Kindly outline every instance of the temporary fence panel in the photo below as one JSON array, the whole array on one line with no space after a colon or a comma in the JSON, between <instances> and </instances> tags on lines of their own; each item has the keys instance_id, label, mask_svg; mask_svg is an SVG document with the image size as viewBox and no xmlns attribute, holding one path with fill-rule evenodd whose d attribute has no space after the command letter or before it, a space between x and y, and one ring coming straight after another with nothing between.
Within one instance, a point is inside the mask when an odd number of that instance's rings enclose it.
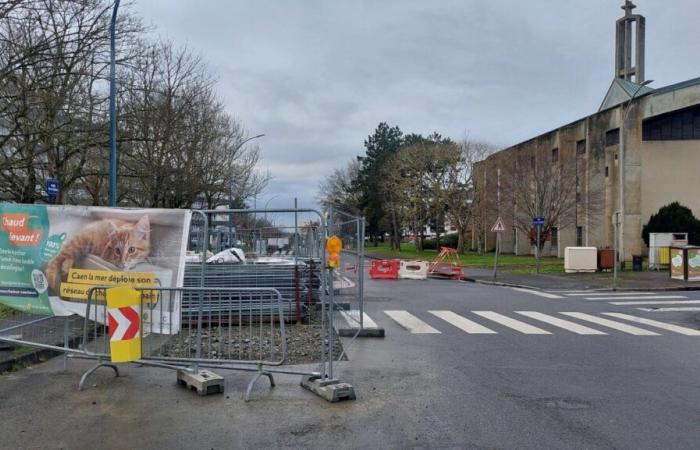
<instances>
[{"instance_id":1,"label":"temporary fence panel","mask_svg":"<svg viewBox=\"0 0 700 450\"><path fill-rule=\"evenodd\" d=\"M333 300L339 312L335 317L335 329L346 335L355 335L366 326L364 322L364 291L365 263L365 223L364 218L331 207L328 212L328 236L338 236L342 242L341 258L339 267L333 271Z\"/></svg>"},{"instance_id":2,"label":"temporary fence panel","mask_svg":"<svg viewBox=\"0 0 700 450\"><path fill-rule=\"evenodd\" d=\"M257 364L278 366L284 363L286 352L285 320L282 311L282 298L277 290L270 288L137 288L141 295L140 316L142 359L160 361L166 363L184 364L198 362L207 362L218 365L233 364ZM105 332L104 325L108 320L104 299L107 288L92 288L88 299L88 313L90 320L84 322L83 339L87 355L107 358L110 356L109 333ZM165 299L186 301L192 306L190 310L180 309L180 326L179 330L159 328L157 317L171 316L177 312L166 307Z\"/></svg>"},{"instance_id":3,"label":"temporary fence panel","mask_svg":"<svg viewBox=\"0 0 700 450\"><path fill-rule=\"evenodd\" d=\"M273 288L280 292L284 320L317 329L320 365L319 372L322 378L334 378L334 362L338 354L339 342L333 330L333 320L334 308L329 306L329 272L326 267L326 257L323 247L327 232L325 218L315 210L300 208L296 209L222 210L195 211L192 221L189 263L185 269L185 286L224 287L250 287ZM216 256L218 237L224 230L227 234L227 242L232 243L245 256L244 260L220 263ZM188 299L183 299L183 311L192 310ZM211 306L206 304L202 306L206 310Z\"/></svg>"},{"instance_id":4,"label":"temporary fence panel","mask_svg":"<svg viewBox=\"0 0 700 450\"><path fill-rule=\"evenodd\" d=\"M324 216L312 209L278 209L274 210L236 210L192 211L188 235L183 241L183 273L170 281L183 283L184 287L170 287L167 282L157 286L134 283L141 294L140 320L141 354L140 363L171 368L194 370L199 367L247 370L300 374L328 380L335 378L335 361L343 356L334 326L335 320L334 292L351 290L347 302L354 308L362 309L364 224L361 218L354 218L354 231L352 237L345 231L348 255L337 278L331 279L322 245L329 233ZM47 316L0 306L0 341L8 345L25 345L69 353L76 357L97 359L99 363L84 375L80 385L97 367L110 366L117 370L110 362L108 318L105 302L107 285L100 286L86 284L81 315ZM290 323L311 327L320 364L317 371L290 370L280 366L285 363L288 349L285 328ZM216 254L230 249L229 245L241 249L242 261L220 262ZM341 224L339 229L350 228L348 224Z\"/></svg>"}]
</instances>

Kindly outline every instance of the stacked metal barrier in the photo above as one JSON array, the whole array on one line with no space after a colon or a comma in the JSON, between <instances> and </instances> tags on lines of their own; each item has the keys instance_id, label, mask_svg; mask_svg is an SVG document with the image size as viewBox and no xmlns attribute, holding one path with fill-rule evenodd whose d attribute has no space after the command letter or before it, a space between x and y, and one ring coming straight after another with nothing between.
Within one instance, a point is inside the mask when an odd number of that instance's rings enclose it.
<instances>
[{"instance_id":1,"label":"stacked metal barrier","mask_svg":"<svg viewBox=\"0 0 700 450\"><path fill-rule=\"evenodd\" d=\"M315 261L299 259L295 263L281 264L238 264L234 263L208 264L204 270L204 287L265 287L277 289L281 294L283 301L283 312L287 320L295 319L301 321L303 313L302 307L310 298L315 302L318 298L318 293L320 285L320 277L318 271L320 260ZM187 263L185 271L183 287L195 287L201 285L202 275L202 263ZM184 296L182 300L183 311L192 308L189 296Z\"/></svg>"}]
</instances>

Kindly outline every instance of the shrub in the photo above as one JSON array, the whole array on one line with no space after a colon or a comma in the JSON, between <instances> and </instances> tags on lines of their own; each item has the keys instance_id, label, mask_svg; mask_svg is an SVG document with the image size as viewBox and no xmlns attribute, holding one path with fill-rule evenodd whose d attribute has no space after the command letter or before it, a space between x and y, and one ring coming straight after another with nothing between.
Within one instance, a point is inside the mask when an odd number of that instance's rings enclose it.
<instances>
[{"instance_id":1,"label":"shrub","mask_svg":"<svg viewBox=\"0 0 700 450\"><path fill-rule=\"evenodd\" d=\"M651 216L649 222L642 228L642 237L647 247L649 244L649 233L655 233L688 232L689 244L700 245L700 221L695 217L690 209L681 205L677 201L663 207L655 214Z\"/></svg>"},{"instance_id":2,"label":"shrub","mask_svg":"<svg viewBox=\"0 0 700 450\"><path fill-rule=\"evenodd\" d=\"M443 247L457 248L458 242L458 233L449 233L451 234L442 235L440 238L440 246ZM437 243L436 239L425 239L423 243L423 248L426 250L437 250Z\"/></svg>"}]
</instances>

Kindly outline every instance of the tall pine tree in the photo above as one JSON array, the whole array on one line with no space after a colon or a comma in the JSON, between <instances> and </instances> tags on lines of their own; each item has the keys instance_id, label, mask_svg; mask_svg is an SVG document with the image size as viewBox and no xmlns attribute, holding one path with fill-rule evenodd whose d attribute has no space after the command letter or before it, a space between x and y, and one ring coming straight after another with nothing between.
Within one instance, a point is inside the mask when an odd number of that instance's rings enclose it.
<instances>
[{"instance_id":1,"label":"tall pine tree","mask_svg":"<svg viewBox=\"0 0 700 450\"><path fill-rule=\"evenodd\" d=\"M360 206L367 220L367 233L375 244L383 237L389 226L383 205L384 200L381 196L379 184L381 171L393 155L397 153L403 143L403 134L398 126L390 127L387 123L381 122L372 135L368 136L364 143L366 150L366 155L358 158L362 164L357 178L355 187L360 197Z\"/></svg>"}]
</instances>

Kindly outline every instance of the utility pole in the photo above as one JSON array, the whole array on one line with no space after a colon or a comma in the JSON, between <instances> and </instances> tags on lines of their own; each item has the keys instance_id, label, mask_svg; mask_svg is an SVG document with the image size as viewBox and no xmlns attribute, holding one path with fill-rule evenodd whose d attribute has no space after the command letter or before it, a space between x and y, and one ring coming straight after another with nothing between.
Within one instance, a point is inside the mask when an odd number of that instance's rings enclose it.
<instances>
[{"instance_id":1,"label":"utility pole","mask_svg":"<svg viewBox=\"0 0 700 450\"><path fill-rule=\"evenodd\" d=\"M618 210L615 214L615 256L613 276L613 290L617 289L618 267L616 267L624 261L624 224L625 220L624 187L625 161L625 126L630 110L631 104L643 87L653 82L653 80L647 80L640 84L628 101L622 104L622 120L619 127L620 133L620 137L618 169L618 197L619 201L618 206Z\"/></svg>"},{"instance_id":2,"label":"utility pole","mask_svg":"<svg viewBox=\"0 0 700 450\"><path fill-rule=\"evenodd\" d=\"M109 111L110 118L109 139L110 152L109 153L109 206L115 207L117 203L117 164L118 158L116 141L117 137L116 106L116 54L115 35L116 21L120 0L115 0L110 25L110 88Z\"/></svg>"}]
</instances>

